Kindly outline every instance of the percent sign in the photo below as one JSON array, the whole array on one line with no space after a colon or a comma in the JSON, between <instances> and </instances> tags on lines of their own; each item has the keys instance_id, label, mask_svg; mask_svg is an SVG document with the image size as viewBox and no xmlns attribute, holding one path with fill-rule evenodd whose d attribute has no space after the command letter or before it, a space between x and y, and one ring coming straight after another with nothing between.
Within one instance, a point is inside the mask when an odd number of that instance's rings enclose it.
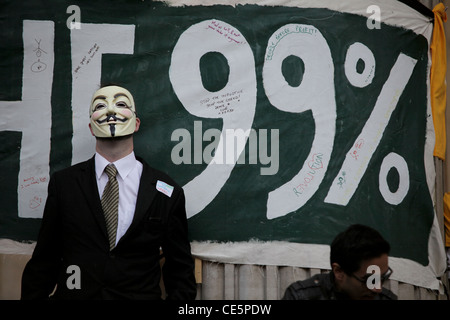
<instances>
[{"instance_id":1,"label":"percent sign","mask_svg":"<svg viewBox=\"0 0 450 320\"><path fill-rule=\"evenodd\" d=\"M281 28L273 34L269 41L264 68L264 85L271 103L279 109L292 112L302 112L311 108L316 125L316 131L310 153L299 173L288 182L269 193L267 204L267 218L271 219L283 216L302 207L316 192L325 175L328 166L333 144L326 132L335 130L335 100L332 79L327 74L333 75L333 65L328 47L319 30L312 26L291 24ZM333 182L325 199L326 203L346 205L354 194L374 152L379 144L384 131L404 89L411 76L417 60L400 53L378 97L373 110L362 131L355 141L352 148L347 154L344 162ZM409 189L409 178L408 169L404 158L392 152L384 159L380 176L380 191L388 203L397 204L401 202ZM362 87L370 84L375 72L375 60L371 51L362 43L355 43L348 48L345 66L346 75L352 85ZM305 71L302 82L298 88L293 88L279 75L275 78L269 76L277 73L280 68L280 63L289 55L296 55L304 61ZM400 177L400 184L397 192L391 192L385 182L388 171L392 166L398 170ZM356 65L359 59L364 60L364 72L356 72ZM321 58L311 57L314 53ZM321 65L321 68L314 68L314 65ZM328 97L328 103L324 102ZM312 92L314 96L309 96Z\"/></svg>"}]
</instances>

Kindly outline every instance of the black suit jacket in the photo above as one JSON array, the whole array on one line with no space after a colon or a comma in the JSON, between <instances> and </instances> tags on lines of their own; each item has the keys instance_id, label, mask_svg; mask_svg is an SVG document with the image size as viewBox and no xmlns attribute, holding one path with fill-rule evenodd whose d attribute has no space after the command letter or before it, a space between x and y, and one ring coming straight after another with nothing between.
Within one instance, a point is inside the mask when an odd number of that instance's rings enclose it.
<instances>
[{"instance_id":1,"label":"black suit jacket","mask_svg":"<svg viewBox=\"0 0 450 320\"><path fill-rule=\"evenodd\" d=\"M160 247L164 252L165 262L162 270L167 299L194 299L196 295L196 287L194 275L194 264L191 254L188 236L184 194L182 188L167 175L152 168L141 159L143 167L134 217L128 230L118 242L116 247L110 251L105 223L95 176L94 157L89 160L60 171L53 174L49 182L47 200L35 250L23 273L22 280L22 299L47 299L57 285L53 298L60 299L161 299L160 280L161 273L160 262ZM175 187L170 198L156 189L157 179ZM67 268L72 265L79 267L81 289L73 288L66 282L72 282L76 272Z\"/></svg>"}]
</instances>

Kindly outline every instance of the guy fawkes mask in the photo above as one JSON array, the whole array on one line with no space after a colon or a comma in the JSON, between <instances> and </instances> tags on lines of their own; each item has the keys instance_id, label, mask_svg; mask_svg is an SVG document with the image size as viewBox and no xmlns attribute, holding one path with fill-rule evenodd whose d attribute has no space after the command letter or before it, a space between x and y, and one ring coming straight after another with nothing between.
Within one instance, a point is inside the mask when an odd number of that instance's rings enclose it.
<instances>
[{"instance_id":1,"label":"guy fawkes mask","mask_svg":"<svg viewBox=\"0 0 450 320\"><path fill-rule=\"evenodd\" d=\"M136 111L133 97L127 89L117 86L107 86L102 88L101 88L95 92L91 101L90 114L90 121L92 130L95 137L102 138L108 138L125 136L134 133L136 126Z\"/></svg>"}]
</instances>

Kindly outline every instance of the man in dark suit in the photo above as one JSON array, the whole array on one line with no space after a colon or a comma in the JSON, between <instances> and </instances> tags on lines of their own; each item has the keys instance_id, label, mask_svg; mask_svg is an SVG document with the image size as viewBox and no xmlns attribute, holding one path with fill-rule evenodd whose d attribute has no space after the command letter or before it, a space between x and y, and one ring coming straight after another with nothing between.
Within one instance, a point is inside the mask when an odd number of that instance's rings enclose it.
<instances>
[{"instance_id":1,"label":"man in dark suit","mask_svg":"<svg viewBox=\"0 0 450 320\"><path fill-rule=\"evenodd\" d=\"M165 259L162 271L167 299L195 299L196 287L194 275L194 264L190 249L185 208L185 200L182 188L166 174L152 168L141 159L135 157L133 149L133 134L139 130L140 122L136 115L133 97L127 89L116 86L106 86L98 90L93 96L90 111L90 131L96 138L96 153L93 158L55 173L49 181L48 194L41 227L32 257L24 269L22 280L22 299L46 299L50 296L56 299L161 299L160 280L161 276L160 259L161 248ZM111 178L110 171L107 167L114 168Z\"/></svg>"}]
</instances>

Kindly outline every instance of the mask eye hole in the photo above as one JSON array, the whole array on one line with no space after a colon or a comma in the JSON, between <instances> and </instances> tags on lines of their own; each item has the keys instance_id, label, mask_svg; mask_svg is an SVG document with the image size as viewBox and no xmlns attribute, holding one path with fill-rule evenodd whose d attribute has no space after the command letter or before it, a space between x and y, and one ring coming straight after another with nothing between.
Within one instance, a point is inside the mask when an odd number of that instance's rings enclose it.
<instances>
[{"instance_id":1,"label":"mask eye hole","mask_svg":"<svg viewBox=\"0 0 450 320\"><path fill-rule=\"evenodd\" d=\"M119 108L129 108L129 107L125 102L121 101L117 103L116 102L116 106Z\"/></svg>"},{"instance_id":2,"label":"mask eye hole","mask_svg":"<svg viewBox=\"0 0 450 320\"><path fill-rule=\"evenodd\" d=\"M95 111L101 110L107 107L106 106L106 105L102 103L97 103L99 104L95 105L94 110Z\"/></svg>"}]
</instances>

